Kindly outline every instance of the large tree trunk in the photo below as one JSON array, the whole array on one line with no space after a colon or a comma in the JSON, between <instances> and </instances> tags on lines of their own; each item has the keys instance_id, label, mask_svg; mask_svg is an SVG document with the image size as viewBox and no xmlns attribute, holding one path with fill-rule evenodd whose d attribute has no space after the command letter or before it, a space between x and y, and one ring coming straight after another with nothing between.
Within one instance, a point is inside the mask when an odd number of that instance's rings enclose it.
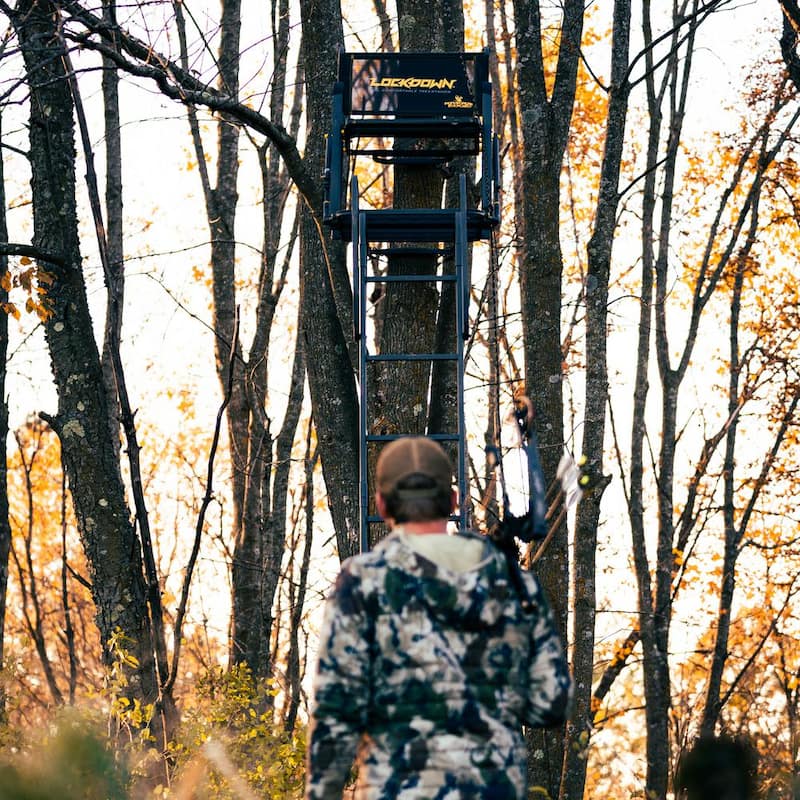
<instances>
[{"instance_id":1,"label":"large tree trunk","mask_svg":"<svg viewBox=\"0 0 800 800\"><path fill-rule=\"evenodd\" d=\"M382 433L387 425L389 433L458 433L457 365L452 361L422 361L414 363L383 362L370 388L372 417L368 422L371 433ZM390 283L385 285L381 309L380 341L377 349L382 353L440 353L457 351L455 284L443 284L441 291L435 282L421 283ZM427 52L461 52L464 48L464 22L462 5L452 0L439 6L440 16L432 14L430 4L416 0L404 0L398 3L400 51ZM446 184L442 170L435 164L395 165L393 207L405 209L441 209L459 207L459 176L465 174L469 185L474 181L473 159L457 158L448 163L449 178ZM436 274L438 258L432 254L408 256L400 254L388 258L389 275ZM441 270L448 275L454 273L454 258L445 256ZM438 248L440 243L430 242L424 246ZM469 504L469 498L460 498L462 504Z\"/></svg>"},{"instance_id":2,"label":"large tree trunk","mask_svg":"<svg viewBox=\"0 0 800 800\"><path fill-rule=\"evenodd\" d=\"M30 152L33 198L34 244L40 251L59 254L61 263L41 263L54 279L48 296L53 313L43 324L58 394L58 414L49 422L59 435L79 531L89 565L92 591L106 664L118 655L109 646L122 633L125 647L138 659L138 666L130 670L128 691L131 696L157 707L153 728L160 746L166 735L159 710L160 694L153 653L140 545L130 520L120 469L108 424L108 402L86 297L79 244L75 192L75 151L72 101L62 59L63 51L56 28L58 10L51 3L23 1L11 19L18 35L30 85Z\"/></svg>"},{"instance_id":3,"label":"large tree trunk","mask_svg":"<svg viewBox=\"0 0 800 800\"><path fill-rule=\"evenodd\" d=\"M350 305L340 299L348 284L343 248L331 241L321 227L322 195L321 191L306 194L301 220L301 301L303 312L301 332L305 339L307 358L308 377L321 461L337 543L339 557L343 559L357 552L359 545L358 438L359 415L355 382L348 346L352 336L345 309ZM337 51L344 43L339 4L336 0L302 0L303 60L305 66L307 102L306 108L307 128L304 161L309 174L319 176L323 173L325 140L330 124L330 93L337 76Z\"/></svg>"},{"instance_id":4,"label":"large tree trunk","mask_svg":"<svg viewBox=\"0 0 800 800\"><path fill-rule=\"evenodd\" d=\"M437 345L437 313L440 297L438 286L432 282L420 283L402 283L386 284L382 302L379 351L383 353L433 353ZM367 423L373 427L372 433L381 433L380 427L389 425L389 432L425 434L428 418L428 402L431 368L429 361L411 363L383 362L375 379L374 396L381 401L369 403L375 414ZM393 207L400 209L441 209L444 179L440 170L425 163L417 165L395 165ZM401 0L397 3L400 51L432 52L443 50L442 19L432 17L429 4L418 0ZM388 275L436 274L437 257L429 254L408 256L400 254L388 258ZM430 242L427 246L436 247L438 243ZM437 426L443 424L443 420L437 420Z\"/></svg>"},{"instance_id":5,"label":"large tree trunk","mask_svg":"<svg viewBox=\"0 0 800 800\"><path fill-rule=\"evenodd\" d=\"M514 0L523 159L520 189L522 208L518 209L520 280L525 361L526 389L536 408L536 425L546 483L554 477L564 443L563 418L561 328L562 258L559 233L560 176L574 102L584 9L583 0L564 0L557 70L551 95L547 93L539 0ZM552 603L557 625L566 639L569 567L566 526L562 523L537 570ZM554 797L559 796L563 751L563 731L533 732L529 739L531 784L542 786Z\"/></svg>"},{"instance_id":6,"label":"large tree trunk","mask_svg":"<svg viewBox=\"0 0 800 800\"><path fill-rule=\"evenodd\" d=\"M598 478L602 472L605 437L606 406L608 397L607 332L607 308L612 249L619 201L619 185L629 93L627 78L630 34L630 0L616 0L614 12L611 79L605 143L594 229L588 248L588 266L586 286L586 376L583 449L590 473ZM600 485L588 502L581 503L578 509L575 531L574 555L573 676L576 686L574 716L567 726L561 797L565 800L581 800L583 796L587 762L585 752L592 726L591 694L594 665L594 638L596 603L595 580L595 556L602 490L606 481L600 481Z\"/></svg>"},{"instance_id":7,"label":"large tree trunk","mask_svg":"<svg viewBox=\"0 0 800 800\"><path fill-rule=\"evenodd\" d=\"M428 411L428 433L454 433L458 429L457 364L451 361L434 361L431 372L430 407ZM456 352L455 336L461 335L456 329L456 300L454 283L442 284L436 317L436 326L434 352ZM463 5L457 0L447 0L442 6L443 28L442 35L443 49L447 52L459 52L464 50L464 26ZM444 188L444 208L455 208L459 207L460 175L466 175L467 186L471 186L475 179L475 159L468 157L458 157L449 164L449 175ZM447 260L442 269L446 273L455 271L452 260ZM469 502L469 498L459 498L462 504ZM496 85L495 92L500 91Z\"/></svg>"}]
</instances>

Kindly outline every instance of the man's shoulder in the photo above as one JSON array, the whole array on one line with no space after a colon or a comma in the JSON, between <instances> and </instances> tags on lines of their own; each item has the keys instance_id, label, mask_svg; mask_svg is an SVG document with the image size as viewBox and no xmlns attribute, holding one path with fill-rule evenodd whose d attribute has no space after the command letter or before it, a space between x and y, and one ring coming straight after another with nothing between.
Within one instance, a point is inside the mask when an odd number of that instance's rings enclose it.
<instances>
[{"instance_id":1,"label":"man's shoulder","mask_svg":"<svg viewBox=\"0 0 800 800\"><path fill-rule=\"evenodd\" d=\"M393 531L382 539L370 550L350 557L342 563L342 569L356 574L376 569L380 570L395 567L399 567L413 570L414 551L398 531ZM486 550L486 557L491 556L496 557L499 553L489 538L473 531L460 531L452 535L453 538L482 544Z\"/></svg>"},{"instance_id":2,"label":"man's shoulder","mask_svg":"<svg viewBox=\"0 0 800 800\"><path fill-rule=\"evenodd\" d=\"M342 562L342 568L352 572L358 572L371 569L382 566L386 563L388 555L390 557L399 540L396 534L391 533L382 539L371 549L352 556Z\"/></svg>"},{"instance_id":3,"label":"man's shoulder","mask_svg":"<svg viewBox=\"0 0 800 800\"><path fill-rule=\"evenodd\" d=\"M341 563L340 578L359 581L374 579L387 571L398 559L397 550L398 546L402 546L395 534L389 534L370 550L351 556Z\"/></svg>"}]
</instances>

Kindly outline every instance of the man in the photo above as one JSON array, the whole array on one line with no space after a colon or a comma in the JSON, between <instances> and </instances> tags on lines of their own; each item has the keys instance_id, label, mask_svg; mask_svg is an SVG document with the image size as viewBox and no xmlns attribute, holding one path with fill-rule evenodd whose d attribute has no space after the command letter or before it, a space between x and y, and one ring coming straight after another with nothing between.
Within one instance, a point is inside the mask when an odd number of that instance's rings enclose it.
<instances>
[{"instance_id":1,"label":"man","mask_svg":"<svg viewBox=\"0 0 800 800\"><path fill-rule=\"evenodd\" d=\"M718 736L706 735L699 738L688 753L684 754L679 761L675 782L676 795L683 800L752 800L756 795L758 768L758 756L754 746L746 738L731 738L724 735Z\"/></svg>"},{"instance_id":2,"label":"man","mask_svg":"<svg viewBox=\"0 0 800 800\"><path fill-rule=\"evenodd\" d=\"M534 576L526 572L523 579L535 609L526 615L511 583L507 559L488 539L474 534L447 535L448 519L456 505L451 463L438 443L419 436L391 441L381 452L376 469L376 505L392 532L371 551L345 560L326 609L321 637L314 707L310 728L306 800L339 800L357 758L356 800L523 800L526 796L526 749L521 726L552 726L565 720L572 684L547 602Z\"/></svg>"}]
</instances>

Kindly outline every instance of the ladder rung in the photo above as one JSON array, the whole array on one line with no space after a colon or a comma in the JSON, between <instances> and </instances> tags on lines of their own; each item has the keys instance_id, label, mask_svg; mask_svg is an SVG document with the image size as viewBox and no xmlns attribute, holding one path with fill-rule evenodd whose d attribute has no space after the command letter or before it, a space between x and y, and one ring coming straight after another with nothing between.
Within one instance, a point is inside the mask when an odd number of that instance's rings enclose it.
<instances>
[{"instance_id":1,"label":"ladder rung","mask_svg":"<svg viewBox=\"0 0 800 800\"><path fill-rule=\"evenodd\" d=\"M377 283L430 282L454 282L458 279L456 275L387 275L385 276L366 276L365 281L368 283Z\"/></svg>"},{"instance_id":2,"label":"ladder rung","mask_svg":"<svg viewBox=\"0 0 800 800\"><path fill-rule=\"evenodd\" d=\"M351 155L358 154L371 155L372 159L377 163L385 165L445 165L457 155L472 155L477 153L471 150L436 151L432 151L431 155L398 155L396 150L389 151L385 149L373 149L369 148L359 149L350 148L349 152Z\"/></svg>"},{"instance_id":3,"label":"ladder rung","mask_svg":"<svg viewBox=\"0 0 800 800\"><path fill-rule=\"evenodd\" d=\"M377 255L381 256L401 255L410 256L425 255L448 256L453 255L454 251L453 247L438 248L434 247L395 247L377 248L373 247L368 249L368 253L373 256Z\"/></svg>"},{"instance_id":4,"label":"ladder rung","mask_svg":"<svg viewBox=\"0 0 800 800\"><path fill-rule=\"evenodd\" d=\"M376 524L380 523L385 522L384 518L377 515L369 515L365 517L368 524ZM451 514L448 518L449 521L458 522L459 520L459 515Z\"/></svg>"},{"instance_id":5,"label":"ladder rung","mask_svg":"<svg viewBox=\"0 0 800 800\"><path fill-rule=\"evenodd\" d=\"M404 434L367 434L365 438L367 442L388 442L403 438ZM453 434L439 433L437 434L425 434L425 438L431 439L437 441L459 441L461 437L457 434Z\"/></svg>"},{"instance_id":6,"label":"ladder rung","mask_svg":"<svg viewBox=\"0 0 800 800\"><path fill-rule=\"evenodd\" d=\"M478 117L472 115L450 116L410 117L366 116L362 116L354 109L353 115L346 119L344 127L344 138L352 138L372 136L423 137L439 138L449 136L453 138L467 139L480 136L481 122Z\"/></svg>"},{"instance_id":7,"label":"ladder rung","mask_svg":"<svg viewBox=\"0 0 800 800\"><path fill-rule=\"evenodd\" d=\"M367 242L450 242L455 240L455 223L453 218L457 210L447 209L387 209L379 210L372 209L365 211L366 226L362 233ZM498 223L498 219L481 210L468 209L466 213L466 241L489 240L491 233ZM325 223L335 229L337 237L345 241L351 241L353 219L352 210L335 212L325 219Z\"/></svg>"},{"instance_id":8,"label":"ladder rung","mask_svg":"<svg viewBox=\"0 0 800 800\"><path fill-rule=\"evenodd\" d=\"M367 355L366 360L368 363L373 362L401 362L406 361L410 362L421 361L454 361L458 360L458 355L454 353L429 353L425 354L385 354Z\"/></svg>"}]
</instances>

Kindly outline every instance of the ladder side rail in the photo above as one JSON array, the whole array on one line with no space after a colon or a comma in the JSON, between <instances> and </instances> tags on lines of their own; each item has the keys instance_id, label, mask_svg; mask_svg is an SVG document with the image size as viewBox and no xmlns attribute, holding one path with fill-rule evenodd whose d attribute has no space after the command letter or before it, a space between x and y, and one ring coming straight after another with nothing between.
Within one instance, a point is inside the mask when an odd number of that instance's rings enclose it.
<instances>
[{"instance_id":1,"label":"ladder side rail","mask_svg":"<svg viewBox=\"0 0 800 800\"><path fill-rule=\"evenodd\" d=\"M324 176L324 182L326 198L323 208L323 219L328 220L342 209L343 177L343 147L342 132L345 120L343 106L344 85L338 81L333 88L331 127L326 146L326 162Z\"/></svg>"},{"instance_id":2,"label":"ladder side rail","mask_svg":"<svg viewBox=\"0 0 800 800\"><path fill-rule=\"evenodd\" d=\"M369 525L367 521L369 509L368 438L368 376L367 372L368 352L368 338L366 334L366 284L368 243L368 235L366 229L366 214L362 210L357 217L357 234L358 246L354 246L354 253L357 257L357 270L359 302L358 314L360 335L359 342L359 384L360 402L359 471L360 493L359 503L360 509L360 552L369 551ZM355 201L357 203L357 182L354 176Z\"/></svg>"},{"instance_id":3,"label":"ladder side rail","mask_svg":"<svg viewBox=\"0 0 800 800\"><path fill-rule=\"evenodd\" d=\"M339 45L338 50L337 73L337 82L341 84L343 88L343 110L348 116L351 112L352 86L352 62L353 54L347 52Z\"/></svg>"},{"instance_id":4,"label":"ladder side rail","mask_svg":"<svg viewBox=\"0 0 800 800\"><path fill-rule=\"evenodd\" d=\"M357 341L361 340L363 332L361 325L360 309L362 304L361 284L360 265L360 244L362 237L359 232L364 230L365 220L360 218L364 215L359 208L359 190L357 177L353 175L351 182L351 235L353 278L353 313L354 337Z\"/></svg>"},{"instance_id":5,"label":"ladder side rail","mask_svg":"<svg viewBox=\"0 0 800 800\"><path fill-rule=\"evenodd\" d=\"M458 438L457 470L459 501L459 523L462 530L467 530L469 525L469 508L467 490L466 445L466 428L464 406L464 342L469 337L468 324L469 278L468 279L466 177L463 173L460 177L460 209L456 212L455 225L455 270L460 279L456 285L457 321L458 328L455 333L457 356L457 416Z\"/></svg>"},{"instance_id":6,"label":"ladder side rail","mask_svg":"<svg viewBox=\"0 0 800 800\"><path fill-rule=\"evenodd\" d=\"M481 106L482 124L481 147L481 210L486 214L491 216L493 208L492 198L494 193L493 188L496 178L494 172L493 133L492 114L492 84L487 80L482 83L481 90Z\"/></svg>"},{"instance_id":7,"label":"ladder side rail","mask_svg":"<svg viewBox=\"0 0 800 800\"><path fill-rule=\"evenodd\" d=\"M459 184L459 209L456 215L455 234L456 274L460 274L458 270L459 257L463 268L463 277L460 283L461 307L460 325L459 329L460 337L465 340L470 337L468 312L469 308L470 276L467 248L467 220L468 216L466 182L466 176L461 173Z\"/></svg>"},{"instance_id":8,"label":"ladder side rail","mask_svg":"<svg viewBox=\"0 0 800 800\"><path fill-rule=\"evenodd\" d=\"M500 190L502 186L502 174L500 166L500 157L499 136L494 134L492 144L492 154L494 165L494 183L492 189L492 200L491 213L492 219L495 224L499 224L501 212L500 205Z\"/></svg>"}]
</instances>

